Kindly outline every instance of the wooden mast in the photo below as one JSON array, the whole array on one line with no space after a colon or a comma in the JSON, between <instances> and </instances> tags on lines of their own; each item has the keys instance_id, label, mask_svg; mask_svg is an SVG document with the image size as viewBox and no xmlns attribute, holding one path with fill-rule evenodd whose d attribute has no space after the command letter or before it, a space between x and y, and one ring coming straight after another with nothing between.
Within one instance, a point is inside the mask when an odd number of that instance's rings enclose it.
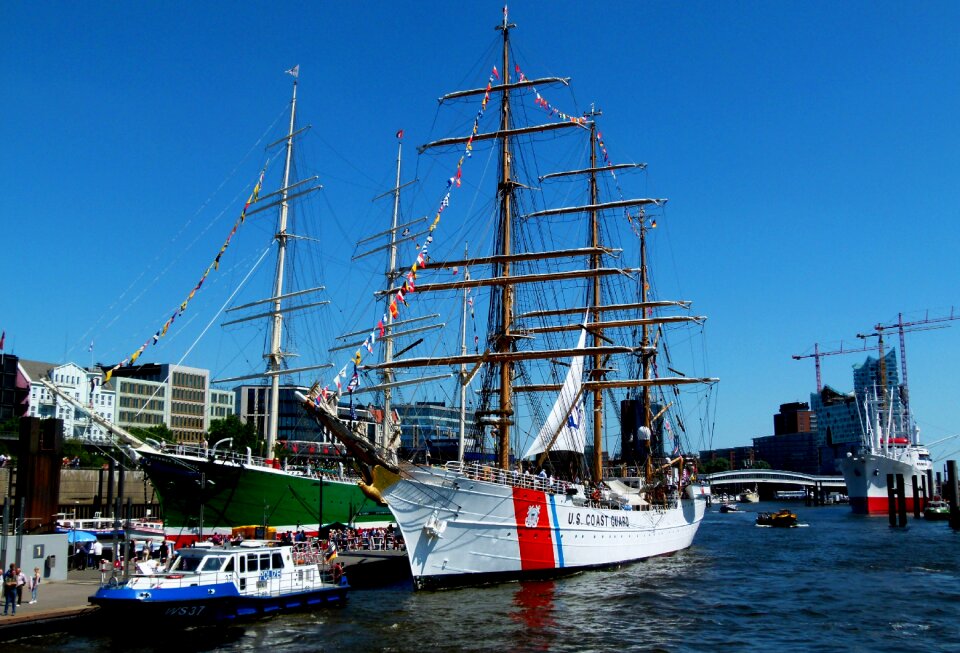
<instances>
[{"instance_id":1,"label":"wooden mast","mask_svg":"<svg viewBox=\"0 0 960 653\"><path fill-rule=\"evenodd\" d=\"M512 199L513 183L512 179L510 141L508 135L502 135L501 140L501 164L499 189L500 199L501 245L500 255L507 256L511 255ZM498 464L501 469L508 469L510 465L510 428L513 413L511 388L513 365L512 360L505 360L500 367L499 416L498 423L499 457ZM502 71L504 86L501 92L501 106L500 129L502 133L509 129L510 119L510 110L509 33L514 24L510 24L505 10L502 23L497 28L503 32ZM513 341L509 334L512 326L513 302L513 287L508 284L503 287L501 310L501 330L495 343L497 353L508 353L513 347ZM511 262L507 260L502 263L501 277L510 278Z\"/></svg>"},{"instance_id":2,"label":"wooden mast","mask_svg":"<svg viewBox=\"0 0 960 653\"><path fill-rule=\"evenodd\" d=\"M602 439L603 417L603 390L598 387L593 390L593 442L594 452L591 469L593 479L599 483L602 478ZM591 205L596 206L598 202L596 146L597 137L595 121L590 122L590 165L591 171L589 177ZM601 293L601 279L599 275L593 277L593 314L595 323L601 321L599 308L603 303ZM598 210L594 208L590 213L591 246L595 248L600 247L599 224ZM591 377L593 381L600 381L603 366L601 354L595 354L593 358L593 366ZM598 348L603 344L602 328L597 328L593 333L593 345ZM594 254L591 258L591 269L598 270L601 265L600 254ZM596 113L591 111L591 117Z\"/></svg>"},{"instance_id":3,"label":"wooden mast","mask_svg":"<svg viewBox=\"0 0 960 653\"><path fill-rule=\"evenodd\" d=\"M647 430L648 441L650 449L647 456L645 478L649 484L652 474L652 451L653 441L652 436L650 400L650 386L645 384L642 388L642 405L643 411L642 424ZM646 233L646 218L641 208L639 224L640 236L640 269L641 303L646 303L648 299L648 279L646 261L646 249L645 245ZM651 378L649 325L644 322L641 326L642 332L641 343L642 379L647 382ZM648 309L643 308L645 315Z\"/></svg>"}]
</instances>

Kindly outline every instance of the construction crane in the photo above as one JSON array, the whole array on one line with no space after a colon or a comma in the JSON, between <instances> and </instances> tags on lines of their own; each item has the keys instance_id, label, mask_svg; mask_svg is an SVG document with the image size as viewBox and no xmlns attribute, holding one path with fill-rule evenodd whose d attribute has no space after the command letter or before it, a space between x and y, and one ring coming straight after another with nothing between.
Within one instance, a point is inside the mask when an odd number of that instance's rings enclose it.
<instances>
[{"instance_id":1,"label":"construction crane","mask_svg":"<svg viewBox=\"0 0 960 653\"><path fill-rule=\"evenodd\" d=\"M885 331L896 328L899 332L902 394L904 417L905 421L909 424L909 397L905 343L905 333L910 332L947 328L950 326L941 323L960 319L960 314L955 313L955 308L951 306L949 314L944 316L930 318L928 310L925 319L904 322L902 313L898 313L898 319L896 323L890 324L878 324L874 326L874 332L866 334L857 334L858 338L864 339L866 346L866 338L873 337L878 337L879 362L881 378L881 392L886 393L886 370L884 352L883 335Z\"/></svg>"},{"instance_id":2,"label":"construction crane","mask_svg":"<svg viewBox=\"0 0 960 653\"><path fill-rule=\"evenodd\" d=\"M862 349L844 349L842 340L841 345L839 350L825 352L821 352L817 343L814 344L814 354L796 355L791 356L795 360L800 360L806 358L814 358L815 362L817 390L818 394L822 391L820 357L842 354L867 352L866 342Z\"/></svg>"}]
</instances>

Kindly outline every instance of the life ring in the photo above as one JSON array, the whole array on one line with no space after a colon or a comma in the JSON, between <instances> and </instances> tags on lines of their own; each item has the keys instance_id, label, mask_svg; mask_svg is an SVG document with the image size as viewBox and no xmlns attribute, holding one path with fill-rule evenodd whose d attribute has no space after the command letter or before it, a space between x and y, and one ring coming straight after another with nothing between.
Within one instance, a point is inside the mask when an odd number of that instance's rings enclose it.
<instances>
[{"instance_id":1,"label":"life ring","mask_svg":"<svg viewBox=\"0 0 960 653\"><path fill-rule=\"evenodd\" d=\"M601 497L601 494L599 488L595 488L591 494L591 499L594 501L600 501Z\"/></svg>"}]
</instances>

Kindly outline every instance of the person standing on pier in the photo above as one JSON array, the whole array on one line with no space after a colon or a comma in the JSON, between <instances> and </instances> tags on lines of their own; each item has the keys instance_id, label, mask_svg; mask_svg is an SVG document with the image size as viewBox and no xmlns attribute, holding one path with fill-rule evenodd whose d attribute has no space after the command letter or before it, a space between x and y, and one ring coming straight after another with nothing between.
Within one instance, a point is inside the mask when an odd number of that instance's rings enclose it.
<instances>
[{"instance_id":1,"label":"person standing on pier","mask_svg":"<svg viewBox=\"0 0 960 653\"><path fill-rule=\"evenodd\" d=\"M11 563L9 569L3 575L4 607L4 615L8 614L12 605L12 614L16 615L16 605L17 575L15 563Z\"/></svg>"},{"instance_id":2,"label":"person standing on pier","mask_svg":"<svg viewBox=\"0 0 960 653\"><path fill-rule=\"evenodd\" d=\"M16 567L16 576L17 580L16 593L16 600L18 606L22 604L22 598L23 590L27 583L27 579L21 568Z\"/></svg>"},{"instance_id":3,"label":"person standing on pier","mask_svg":"<svg viewBox=\"0 0 960 653\"><path fill-rule=\"evenodd\" d=\"M38 590L41 579L40 567L35 567L30 582L31 597L30 604L36 604L38 601Z\"/></svg>"}]
</instances>

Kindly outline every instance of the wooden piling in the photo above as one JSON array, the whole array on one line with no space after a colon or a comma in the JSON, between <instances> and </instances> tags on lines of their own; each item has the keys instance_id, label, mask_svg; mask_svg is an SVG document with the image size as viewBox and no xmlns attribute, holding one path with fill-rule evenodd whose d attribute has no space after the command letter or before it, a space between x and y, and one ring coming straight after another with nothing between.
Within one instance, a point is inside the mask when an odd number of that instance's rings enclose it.
<instances>
[{"instance_id":1,"label":"wooden piling","mask_svg":"<svg viewBox=\"0 0 960 653\"><path fill-rule=\"evenodd\" d=\"M960 486L958 476L957 463L954 459L947 461L947 490L948 500L950 507L950 516L949 523L951 527L956 530L960 530Z\"/></svg>"},{"instance_id":2,"label":"wooden piling","mask_svg":"<svg viewBox=\"0 0 960 653\"><path fill-rule=\"evenodd\" d=\"M892 474L887 474L886 477L887 483L888 505L888 513L889 523L891 527L896 527L897 523L896 496L896 491L894 475Z\"/></svg>"},{"instance_id":3,"label":"wooden piling","mask_svg":"<svg viewBox=\"0 0 960 653\"><path fill-rule=\"evenodd\" d=\"M897 488L897 508L899 527L905 527L907 524L906 503L905 496L905 480L903 474L896 474Z\"/></svg>"},{"instance_id":4,"label":"wooden piling","mask_svg":"<svg viewBox=\"0 0 960 653\"><path fill-rule=\"evenodd\" d=\"M918 481L918 477L913 474L911 478L912 484L913 508L914 518L919 519L921 515L921 504L920 487Z\"/></svg>"}]
</instances>

